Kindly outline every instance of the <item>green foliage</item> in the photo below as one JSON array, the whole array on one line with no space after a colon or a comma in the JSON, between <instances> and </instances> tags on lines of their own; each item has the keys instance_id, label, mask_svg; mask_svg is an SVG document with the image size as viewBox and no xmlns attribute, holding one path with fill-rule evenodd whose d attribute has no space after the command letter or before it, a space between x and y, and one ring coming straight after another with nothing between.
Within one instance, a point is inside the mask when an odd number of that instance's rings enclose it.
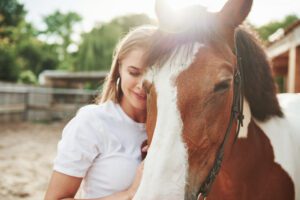
<instances>
[{"instance_id":1,"label":"green foliage","mask_svg":"<svg viewBox=\"0 0 300 200\"><path fill-rule=\"evenodd\" d=\"M14 0L1 0L0 3L0 70L0 79L7 81L14 81L26 79L31 76L28 75L28 71L32 72L36 78L40 72L46 69L55 69L59 63L58 56L55 45L50 45L37 39L38 32L30 23L26 22L24 18L26 13L23 5ZM31 77L27 82L33 83L32 75ZM23 78L24 76L22 71L26 71L25 75L27 78Z\"/></svg>"},{"instance_id":2,"label":"green foliage","mask_svg":"<svg viewBox=\"0 0 300 200\"><path fill-rule=\"evenodd\" d=\"M70 55L67 50L69 46L73 43L71 36L73 32L74 25L81 21L83 19L78 14L74 12L70 12L65 14L60 12L61 11L55 11L54 13L44 17L44 21L47 27L45 31L41 32L41 33L45 34L49 37L56 38L57 43L57 52L60 52L62 56L60 61L61 61L60 65L59 66L60 69L72 70L73 69L74 61Z\"/></svg>"},{"instance_id":3,"label":"green foliage","mask_svg":"<svg viewBox=\"0 0 300 200\"><path fill-rule=\"evenodd\" d=\"M20 4L15 0L1 0L0 3L0 79L8 81L17 81L21 68L21 63L17 58L16 47L15 42L16 44L16 28L24 21L25 11L22 4Z\"/></svg>"},{"instance_id":4,"label":"green foliage","mask_svg":"<svg viewBox=\"0 0 300 200\"><path fill-rule=\"evenodd\" d=\"M83 89L88 90L99 90L99 88L101 88L103 84L102 83L99 87L99 83L94 83L88 82L90 83L85 83Z\"/></svg>"},{"instance_id":5,"label":"green foliage","mask_svg":"<svg viewBox=\"0 0 300 200\"><path fill-rule=\"evenodd\" d=\"M79 47L79 51L76 60L75 70L79 71L106 70L110 68L112 57L113 52L116 45L121 36L125 35L131 28L141 25L146 24L150 24L154 23L146 15L142 15L133 15L118 17L112 20L111 22L103 24L98 28L95 28L90 32L82 35L82 42Z\"/></svg>"},{"instance_id":6,"label":"green foliage","mask_svg":"<svg viewBox=\"0 0 300 200\"><path fill-rule=\"evenodd\" d=\"M26 71L22 71L19 77L18 82L24 83L27 84L37 84L37 79L35 75L32 71L28 70L24 70Z\"/></svg>"},{"instance_id":7,"label":"green foliage","mask_svg":"<svg viewBox=\"0 0 300 200\"><path fill-rule=\"evenodd\" d=\"M97 29L93 29L90 33L83 35L83 43L80 45L77 60L76 71L87 71L108 69L110 66L110 64L114 47L118 39L121 35L121 29L114 25L105 24L101 28Z\"/></svg>"},{"instance_id":8,"label":"green foliage","mask_svg":"<svg viewBox=\"0 0 300 200\"><path fill-rule=\"evenodd\" d=\"M278 88L278 92L281 93L285 93L286 92L285 88L285 84L284 77L282 76L277 76L275 77L275 81L277 84Z\"/></svg>"},{"instance_id":9,"label":"green foliage","mask_svg":"<svg viewBox=\"0 0 300 200\"><path fill-rule=\"evenodd\" d=\"M55 11L54 13L44 17L44 21L47 26L47 28L45 31L46 34L53 34L59 37L65 38L69 38L70 34L71 33L72 33L73 26L78 22L80 22L82 19L77 13L73 12L71 12L64 14L59 11Z\"/></svg>"},{"instance_id":10,"label":"green foliage","mask_svg":"<svg viewBox=\"0 0 300 200\"><path fill-rule=\"evenodd\" d=\"M15 51L15 47L11 45L7 42L6 43L2 40L0 43L0 80L11 81L16 81L18 78L20 71L20 69L21 67L16 58Z\"/></svg>"},{"instance_id":11,"label":"green foliage","mask_svg":"<svg viewBox=\"0 0 300 200\"><path fill-rule=\"evenodd\" d=\"M293 23L299 19L299 18L297 15L293 14L294 15L289 15L284 18L283 20L279 21L273 21L267 24L260 27L255 28L258 33L263 40L267 41L269 36L273 34L275 32L280 28L286 28Z\"/></svg>"},{"instance_id":12,"label":"green foliage","mask_svg":"<svg viewBox=\"0 0 300 200\"><path fill-rule=\"evenodd\" d=\"M29 70L37 76L41 72L46 69L54 69L58 65L58 61L56 53L50 50L47 44L45 44L34 38L32 38L27 40L23 40L19 43L16 44L7 42L6 45L3 39L0 43L0 80L13 81L17 81L21 71L25 70Z\"/></svg>"},{"instance_id":13,"label":"green foliage","mask_svg":"<svg viewBox=\"0 0 300 200\"><path fill-rule=\"evenodd\" d=\"M23 21L26 13L22 4L19 4L17 0L1 0L0 3L0 38L8 37L12 34L13 28Z\"/></svg>"},{"instance_id":14,"label":"green foliage","mask_svg":"<svg viewBox=\"0 0 300 200\"><path fill-rule=\"evenodd\" d=\"M21 60L22 58L23 64L23 69L25 70L29 70L35 74L36 76L44 70L49 69L55 69L57 65L58 66L59 63L58 59L58 55L56 54L55 49L51 48L50 45L44 43L34 38L32 38L21 42L18 46L18 55Z\"/></svg>"}]
</instances>

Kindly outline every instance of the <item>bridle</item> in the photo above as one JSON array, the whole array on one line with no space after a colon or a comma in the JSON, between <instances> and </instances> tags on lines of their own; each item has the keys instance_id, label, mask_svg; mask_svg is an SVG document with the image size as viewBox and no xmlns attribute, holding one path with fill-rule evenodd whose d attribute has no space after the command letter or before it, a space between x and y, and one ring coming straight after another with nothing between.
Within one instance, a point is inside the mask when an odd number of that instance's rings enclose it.
<instances>
[{"instance_id":1,"label":"bridle","mask_svg":"<svg viewBox=\"0 0 300 200\"><path fill-rule=\"evenodd\" d=\"M197 199L201 198L206 199L206 198L217 175L221 167L223 159L225 146L227 142L231 132L234 120L238 121L234 143L238 136L241 126L243 126L243 121L244 117L243 113L244 81L244 76L242 62L242 58L239 53L239 47L237 41L237 32L234 36L235 46L235 53L237 60L237 65L236 70L234 76L234 82L233 101L231 109L230 119L223 140L219 149L217 152L216 158L213 166L205 180L197 192Z\"/></svg>"},{"instance_id":2,"label":"bridle","mask_svg":"<svg viewBox=\"0 0 300 200\"><path fill-rule=\"evenodd\" d=\"M243 103L244 89L243 91L244 78L242 62L242 58L239 54L239 47L237 41L237 32L234 36L235 46L235 52L237 60L237 67L234 76L234 81L233 102L231 110L230 119L229 123L226 130L224 138L219 149L213 166L210 172L198 191L197 193L198 199L201 198L206 199L206 198L217 175L221 167L222 161L223 159L225 146L228 140L232 127L234 121L237 120L238 123L237 128L235 135L235 142L240 131L240 127L243 126L243 118L244 120L243 111Z\"/></svg>"}]
</instances>

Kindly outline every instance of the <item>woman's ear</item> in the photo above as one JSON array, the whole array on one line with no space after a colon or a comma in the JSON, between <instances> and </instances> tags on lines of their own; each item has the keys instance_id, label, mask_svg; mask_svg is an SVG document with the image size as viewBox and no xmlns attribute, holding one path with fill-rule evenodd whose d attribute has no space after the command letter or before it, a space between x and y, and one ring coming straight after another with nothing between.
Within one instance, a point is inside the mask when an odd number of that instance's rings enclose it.
<instances>
[{"instance_id":1,"label":"woman's ear","mask_svg":"<svg viewBox=\"0 0 300 200\"><path fill-rule=\"evenodd\" d=\"M122 68L122 64L118 59L117 63L118 73L119 78L121 76L121 74L120 76Z\"/></svg>"}]
</instances>

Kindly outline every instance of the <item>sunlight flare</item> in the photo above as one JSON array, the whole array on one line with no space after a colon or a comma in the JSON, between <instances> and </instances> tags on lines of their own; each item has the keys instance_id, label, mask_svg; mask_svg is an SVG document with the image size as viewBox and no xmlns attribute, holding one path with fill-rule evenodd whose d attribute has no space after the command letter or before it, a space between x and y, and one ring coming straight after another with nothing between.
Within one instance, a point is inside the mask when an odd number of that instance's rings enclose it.
<instances>
[{"instance_id":1,"label":"sunlight flare","mask_svg":"<svg viewBox=\"0 0 300 200\"><path fill-rule=\"evenodd\" d=\"M224 4L225 4L226 0L167 0L168 4L170 4L173 9L175 10L179 10L182 8L192 5L201 5L205 7L210 11L217 11L221 9Z\"/></svg>"}]
</instances>

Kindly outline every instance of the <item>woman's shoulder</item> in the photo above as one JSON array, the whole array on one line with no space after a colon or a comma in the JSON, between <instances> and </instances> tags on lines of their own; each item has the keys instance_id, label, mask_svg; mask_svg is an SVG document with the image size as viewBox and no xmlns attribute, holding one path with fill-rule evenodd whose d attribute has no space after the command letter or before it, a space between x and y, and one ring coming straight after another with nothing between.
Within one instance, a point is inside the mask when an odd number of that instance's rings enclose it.
<instances>
[{"instance_id":1,"label":"woman's shoulder","mask_svg":"<svg viewBox=\"0 0 300 200\"><path fill-rule=\"evenodd\" d=\"M116 110L116 105L112 101L108 101L100 104L89 104L82 107L77 111L76 116L77 117L85 121L85 120L90 121L96 120L98 121L102 119L109 118L113 116Z\"/></svg>"},{"instance_id":2,"label":"woman's shoulder","mask_svg":"<svg viewBox=\"0 0 300 200\"><path fill-rule=\"evenodd\" d=\"M107 107L110 107L109 102L108 103L100 104L90 104L83 106L79 109L78 110L76 114L66 125L63 130L63 134L62 135L66 137L79 138L82 140L85 138L94 138L93 140L99 139L103 140L106 133L105 129L106 125L105 125L107 120L106 119L108 114L111 109Z\"/></svg>"}]
</instances>

